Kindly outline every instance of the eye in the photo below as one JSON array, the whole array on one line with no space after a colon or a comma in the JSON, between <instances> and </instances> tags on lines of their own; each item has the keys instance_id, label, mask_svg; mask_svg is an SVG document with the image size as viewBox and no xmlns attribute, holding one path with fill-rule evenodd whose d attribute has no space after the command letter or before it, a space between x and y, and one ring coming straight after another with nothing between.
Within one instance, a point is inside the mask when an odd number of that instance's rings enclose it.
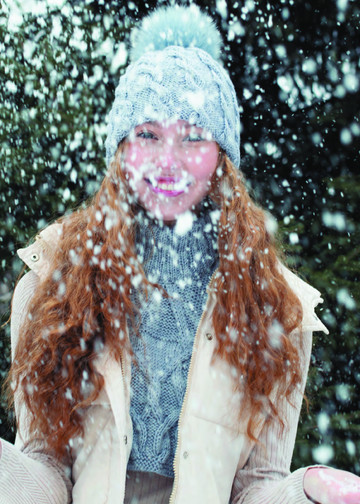
<instances>
[{"instance_id":1,"label":"eye","mask_svg":"<svg viewBox=\"0 0 360 504\"><path fill-rule=\"evenodd\" d=\"M184 138L184 141L195 142L196 142L204 141L206 139L200 134L196 133L192 133L188 135Z\"/></svg>"},{"instance_id":2,"label":"eye","mask_svg":"<svg viewBox=\"0 0 360 504\"><path fill-rule=\"evenodd\" d=\"M142 138L144 139L148 139L152 140L152 139L156 140L157 138L155 134L150 131L144 130L136 133L136 137Z\"/></svg>"}]
</instances>

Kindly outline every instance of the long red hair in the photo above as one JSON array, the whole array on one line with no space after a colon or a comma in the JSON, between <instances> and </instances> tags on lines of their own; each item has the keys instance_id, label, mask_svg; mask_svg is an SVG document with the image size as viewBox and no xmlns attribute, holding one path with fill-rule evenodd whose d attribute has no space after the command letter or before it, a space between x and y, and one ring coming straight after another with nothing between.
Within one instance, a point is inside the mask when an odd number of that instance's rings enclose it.
<instances>
[{"instance_id":1,"label":"long red hair","mask_svg":"<svg viewBox=\"0 0 360 504\"><path fill-rule=\"evenodd\" d=\"M7 383L12 392L18 389L30 413L30 429L33 436L44 438L50 448L60 457L67 451L72 439L82 434L83 411L99 394L104 384L103 376L97 371L94 362L105 344L115 359L120 362L122 353L131 351L128 333L129 324L136 332L134 313L136 309L131 301L132 279L140 274L142 281L137 283L146 295L150 284L135 253L135 237L134 202L121 166L122 150L121 145L98 192L88 206L62 218L63 232L53 256L51 270L41 282L31 302L30 315L22 327ZM219 266L211 284L217 300L212 319L217 342L216 353L235 370L251 412L247 433L252 437L259 412L278 417L282 423L281 413L269 396L276 386L288 399L300 380L299 351L289 338L290 333L301 324L302 306L278 269L278 252L273 238L267 229L265 213L252 201L245 187L243 177L226 156L222 154L221 175L214 175L210 196L220 207L218 243Z\"/></svg>"}]
</instances>

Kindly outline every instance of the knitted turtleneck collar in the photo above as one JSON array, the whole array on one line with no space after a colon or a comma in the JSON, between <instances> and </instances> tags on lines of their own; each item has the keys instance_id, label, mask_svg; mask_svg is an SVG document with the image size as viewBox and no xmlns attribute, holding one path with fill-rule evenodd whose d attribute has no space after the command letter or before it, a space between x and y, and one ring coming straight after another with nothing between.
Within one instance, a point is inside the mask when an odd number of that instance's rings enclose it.
<instances>
[{"instance_id":1,"label":"knitted turtleneck collar","mask_svg":"<svg viewBox=\"0 0 360 504\"><path fill-rule=\"evenodd\" d=\"M173 225L169 225L151 219L143 212L138 213L136 217L138 224L136 235L136 248L138 256L150 281L157 282L165 287L174 282L180 284L185 281L189 276L198 278L210 270L217 258L217 227L219 215L219 210L209 199L205 199L197 213L190 216L190 225L188 225L188 219L184 219L183 227L180 221Z\"/></svg>"}]
</instances>

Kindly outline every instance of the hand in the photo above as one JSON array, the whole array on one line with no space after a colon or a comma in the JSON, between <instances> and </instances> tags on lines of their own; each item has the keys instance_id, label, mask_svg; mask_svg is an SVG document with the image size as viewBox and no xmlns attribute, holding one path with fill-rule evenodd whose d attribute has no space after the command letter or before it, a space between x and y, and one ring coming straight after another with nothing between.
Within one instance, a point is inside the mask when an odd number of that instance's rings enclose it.
<instances>
[{"instance_id":1,"label":"hand","mask_svg":"<svg viewBox=\"0 0 360 504\"><path fill-rule=\"evenodd\" d=\"M360 504L360 477L346 471L330 468L314 467L307 470L304 477L304 490L307 497L317 504Z\"/></svg>"}]
</instances>

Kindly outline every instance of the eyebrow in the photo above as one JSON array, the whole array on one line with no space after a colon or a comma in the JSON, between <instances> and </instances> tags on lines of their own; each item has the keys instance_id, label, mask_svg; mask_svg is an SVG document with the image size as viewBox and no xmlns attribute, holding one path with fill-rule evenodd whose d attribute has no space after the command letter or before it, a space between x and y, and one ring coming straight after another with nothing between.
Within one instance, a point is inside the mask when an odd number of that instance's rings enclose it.
<instances>
[{"instance_id":1,"label":"eyebrow","mask_svg":"<svg viewBox=\"0 0 360 504\"><path fill-rule=\"evenodd\" d=\"M134 128L146 127L147 125L161 128L163 126L157 121L146 121L146 122L140 125L138 125ZM205 129L201 127L194 124L185 124L180 126L182 128L189 129L194 128L201 129Z\"/></svg>"}]
</instances>

